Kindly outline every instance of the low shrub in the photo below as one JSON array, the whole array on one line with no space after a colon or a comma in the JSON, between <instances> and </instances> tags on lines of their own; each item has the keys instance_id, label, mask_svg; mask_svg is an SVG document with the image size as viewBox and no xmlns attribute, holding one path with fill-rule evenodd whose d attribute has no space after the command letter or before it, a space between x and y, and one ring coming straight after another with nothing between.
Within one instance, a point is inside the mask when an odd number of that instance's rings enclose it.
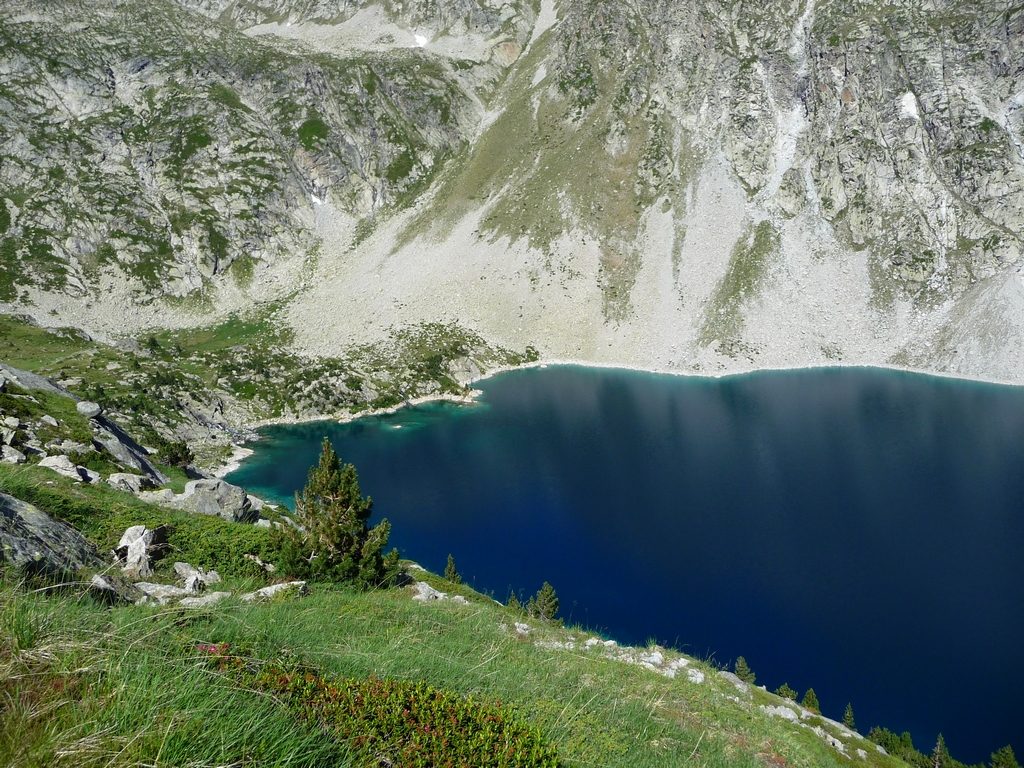
<instances>
[{"instance_id":1,"label":"low shrub","mask_svg":"<svg viewBox=\"0 0 1024 768\"><path fill-rule=\"evenodd\" d=\"M556 751L546 743L537 729L521 722L507 706L482 702L419 682L411 682L388 679L327 679L311 669L270 664L255 664L240 656L228 655L226 645L201 645L198 650L212 655L216 666L246 687L274 697L306 722L315 723L354 750L358 766L400 765L406 768L447 767L546 768L560 765Z\"/></svg>"}]
</instances>

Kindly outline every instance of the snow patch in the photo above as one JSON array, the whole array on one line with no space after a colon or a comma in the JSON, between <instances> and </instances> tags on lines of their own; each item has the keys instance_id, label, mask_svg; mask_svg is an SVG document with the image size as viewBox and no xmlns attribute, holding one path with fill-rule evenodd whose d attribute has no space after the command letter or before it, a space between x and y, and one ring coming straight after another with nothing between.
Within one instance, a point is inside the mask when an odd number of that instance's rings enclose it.
<instances>
[{"instance_id":1,"label":"snow patch","mask_svg":"<svg viewBox=\"0 0 1024 768\"><path fill-rule=\"evenodd\" d=\"M919 119L919 112L916 99L913 93L908 91L900 98L900 106L901 114L904 118L915 119Z\"/></svg>"}]
</instances>

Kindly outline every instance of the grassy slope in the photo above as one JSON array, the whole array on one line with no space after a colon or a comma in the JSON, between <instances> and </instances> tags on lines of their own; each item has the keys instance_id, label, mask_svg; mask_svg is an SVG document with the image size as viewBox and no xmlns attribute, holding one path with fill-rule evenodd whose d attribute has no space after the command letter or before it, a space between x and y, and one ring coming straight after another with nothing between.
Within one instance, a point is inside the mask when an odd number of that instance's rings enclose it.
<instances>
[{"instance_id":1,"label":"grassy slope","mask_svg":"<svg viewBox=\"0 0 1024 768\"><path fill-rule=\"evenodd\" d=\"M850 763L812 734L732 699L736 691L709 666L697 663L708 679L701 685L605 658L599 650L582 650L580 640L586 633L531 621L535 629L523 639L508 628L522 616L469 589L416 573L442 589L467 595L471 603L415 603L406 589L360 594L321 584L310 597L249 606L233 598L210 612L132 607L106 609L71 589L58 597L26 592L8 581L0 592L0 765L346 765L345 747L296 720L282 704L220 678L194 650L196 643L230 643L233 650L264 660L300 658L330 675L420 680L467 695L509 704L556 745L566 765L832 766ZM105 549L128 523L171 523L173 551L161 571L175 558L220 568L235 591L256 583L239 556L246 549L261 551L267 532L151 507L113 489L78 487L37 468L0 466L0 487L76 524ZM900 766L863 743L870 757L857 765ZM576 650L544 646L576 638ZM755 690L755 705L775 699Z\"/></svg>"}]
</instances>

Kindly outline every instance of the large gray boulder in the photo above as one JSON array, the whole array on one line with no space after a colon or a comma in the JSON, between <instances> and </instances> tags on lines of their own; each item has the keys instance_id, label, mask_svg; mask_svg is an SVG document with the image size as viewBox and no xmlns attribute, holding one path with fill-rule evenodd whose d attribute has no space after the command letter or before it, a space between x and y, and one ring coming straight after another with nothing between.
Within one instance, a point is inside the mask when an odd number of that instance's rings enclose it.
<instances>
[{"instance_id":1,"label":"large gray boulder","mask_svg":"<svg viewBox=\"0 0 1024 768\"><path fill-rule=\"evenodd\" d=\"M76 481L91 483L96 482L100 479L100 475L92 470L76 465L65 455L48 456L39 461L39 466L48 468L62 475L70 478Z\"/></svg>"},{"instance_id":2,"label":"large gray boulder","mask_svg":"<svg viewBox=\"0 0 1024 768\"><path fill-rule=\"evenodd\" d=\"M104 564L94 546L71 526L54 519L38 508L0 491L0 562L7 563L31 573L62 577L72 576L82 568L101 568Z\"/></svg>"},{"instance_id":3,"label":"large gray boulder","mask_svg":"<svg viewBox=\"0 0 1024 768\"><path fill-rule=\"evenodd\" d=\"M76 404L76 411L81 415L91 419L97 417L102 413L102 409L100 405L91 401L81 401Z\"/></svg>"},{"instance_id":4,"label":"large gray boulder","mask_svg":"<svg viewBox=\"0 0 1024 768\"><path fill-rule=\"evenodd\" d=\"M203 479L189 482L186 486L183 494L176 498L172 505L187 511L203 515L218 516L229 521L251 523L259 519L258 511L253 506L245 490L220 479Z\"/></svg>"}]
</instances>

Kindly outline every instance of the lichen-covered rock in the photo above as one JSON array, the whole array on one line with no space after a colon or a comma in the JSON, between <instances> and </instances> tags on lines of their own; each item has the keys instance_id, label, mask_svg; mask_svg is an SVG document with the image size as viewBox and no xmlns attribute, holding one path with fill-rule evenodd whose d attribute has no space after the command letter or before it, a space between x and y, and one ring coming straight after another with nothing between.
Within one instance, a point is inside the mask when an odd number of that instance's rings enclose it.
<instances>
[{"instance_id":1,"label":"lichen-covered rock","mask_svg":"<svg viewBox=\"0 0 1024 768\"><path fill-rule=\"evenodd\" d=\"M60 577L71 576L83 568L99 568L104 565L93 545L72 527L51 517L36 507L0 491L0 561L34 573Z\"/></svg>"},{"instance_id":2,"label":"lichen-covered rock","mask_svg":"<svg viewBox=\"0 0 1024 768\"><path fill-rule=\"evenodd\" d=\"M81 401L76 404L76 411L81 415L91 419L97 417L102 413L102 409L100 405L91 401Z\"/></svg>"}]
</instances>

